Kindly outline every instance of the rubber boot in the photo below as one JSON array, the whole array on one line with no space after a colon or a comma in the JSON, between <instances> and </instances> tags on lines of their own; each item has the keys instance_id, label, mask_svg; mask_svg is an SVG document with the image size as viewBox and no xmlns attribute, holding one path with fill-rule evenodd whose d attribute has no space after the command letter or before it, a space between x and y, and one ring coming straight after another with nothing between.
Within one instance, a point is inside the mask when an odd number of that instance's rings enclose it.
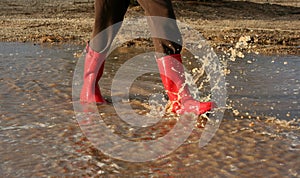
<instances>
[{"instance_id":1,"label":"rubber boot","mask_svg":"<svg viewBox=\"0 0 300 178\"><path fill-rule=\"evenodd\" d=\"M187 84L185 84L185 78L184 69L182 63L181 54L174 54L157 59L157 62L160 73L161 79L170 101L171 105L171 110L173 113L182 114L186 112L191 113L198 115L204 114L206 112L211 110L213 106L213 102L200 102L194 99L191 95Z\"/></svg>"},{"instance_id":2,"label":"rubber boot","mask_svg":"<svg viewBox=\"0 0 300 178\"><path fill-rule=\"evenodd\" d=\"M80 95L80 99L81 103L95 103L102 104L106 103L105 99L102 97L100 89L98 83L103 73L104 69L105 58L105 54L103 54L96 52L92 49L90 48L89 44L87 44L86 49L86 54L84 68L84 75L83 77L84 81Z\"/></svg>"}]
</instances>

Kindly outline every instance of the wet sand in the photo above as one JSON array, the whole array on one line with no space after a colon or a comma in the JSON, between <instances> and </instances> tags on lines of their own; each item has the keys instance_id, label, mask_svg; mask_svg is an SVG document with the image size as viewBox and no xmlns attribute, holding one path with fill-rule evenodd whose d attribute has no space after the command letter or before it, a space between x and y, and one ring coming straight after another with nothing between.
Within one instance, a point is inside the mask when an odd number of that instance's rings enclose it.
<instances>
[{"instance_id":1,"label":"wet sand","mask_svg":"<svg viewBox=\"0 0 300 178\"><path fill-rule=\"evenodd\" d=\"M174 6L178 20L190 25L201 32L206 39L211 42L212 46L217 50L226 50L234 46L241 36L247 36L251 37L250 44L251 48L244 50L247 51L268 54L295 54L299 55L300 37L299 33L300 21L300 7L293 7L286 3L284 5L268 4L260 4L249 2L201 2L189 1L185 2L179 1L174 1ZM43 43L72 43L83 44L89 40L93 23L93 3L84 2L70 0L66 1L35 1L31 0L13 1L1 0L0 24L1 32L0 30L1 41L13 41ZM143 15L143 9L139 6L129 7L127 17L138 17ZM133 43L137 46L145 46L145 43L138 40ZM147 44L151 46L151 42L147 38Z\"/></svg>"}]
</instances>

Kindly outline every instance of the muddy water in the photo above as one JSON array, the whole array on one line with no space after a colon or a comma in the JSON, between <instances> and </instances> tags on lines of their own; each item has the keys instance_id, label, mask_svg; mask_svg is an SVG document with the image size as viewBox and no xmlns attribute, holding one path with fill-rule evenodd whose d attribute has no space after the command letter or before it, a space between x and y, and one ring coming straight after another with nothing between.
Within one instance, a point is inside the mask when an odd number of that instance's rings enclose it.
<instances>
[{"instance_id":1,"label":"muddy water","mask_svg":"<svg viewBox=\"0 0 300 178\"><path fill-rule=\"evenodd\" d=\"M300 177L300 140L299 121L294 121L299 119L300 56L274 56L246 55L246 59L239 59L234 62L228 62L228 67L231 72L225 77L228 84L228 105L233 108L227 110L220 127L209 144L200 149L197 144L203 130L199 128L194 130L188 140L175 151L165 157L145 163L132 163L111 158L99 151L86 139L77 123L72 104L72 79L75 66L78 60L74 55L81 52L84 46L42 46L30 44L10 43L2 43L0 53L0 82L0 117L0 177L59 176L84 176L111 175L122 176L126 175L137 176L163 176L238 177ZM145 140L161 136L173 128L176 119L164 119L151 130L146 128L127 131L129 126L117 120L117 114L108 112L113 111L112 105L99 106L100 112L104 112L104 122L117 132L125 137ZM162 90L158 75L146 75L132 86L131 104L141 115L149 111L145 102L149 93ZM144 50L129 50L119 49L112 54L106 64L106 70L102 80L104 96L110 100L110 88L111 78L124 61L123 56L130 58Z\"/></svg>"}]
</instances>

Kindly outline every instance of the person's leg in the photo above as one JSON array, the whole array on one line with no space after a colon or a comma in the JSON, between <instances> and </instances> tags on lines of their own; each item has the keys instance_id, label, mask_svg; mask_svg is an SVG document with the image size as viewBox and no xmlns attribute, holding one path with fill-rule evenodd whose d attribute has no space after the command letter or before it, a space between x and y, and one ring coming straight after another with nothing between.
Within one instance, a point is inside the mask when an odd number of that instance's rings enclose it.
<instances>
[{"instance_id":1,"label":"person's leg","mask_svg":"<svg viewBox=\"0 0 300 178\"><path fill-rule=\"evenodd\" d=\"M180 53L182 49L182 37L175 20L175 16L172 5L171 0L138 0L138 1L145 11L152 35L154 37L153 40L156 52L159 54L163 53L163 55L157 56L157 62L163 84L165 88L171 103L171 112L178 113L191 112L199 115L211 110L212 106L212 102L200 102L194 99L191 95L187 85L185 82L184 68L182 64L182 61Z\"/></svg>"},{"instance_id":2,"label":"person's leg","mask_svg":"<svg viewBox=\"0 0 300 178\"><path fill-rule=\"evenodd\" d=\"M106 53L109 49L111 44L121 25L121 23L124 18L124 16L129 5L129 0L95 0L95 20L93 32L91 41L87 44L84 71L84 83L81 92L80 97L80 101L86 103L104 103L106 102L102 96L100 90L98 83L103 73Z\"/></svg>"},{"instance_id":3,"label":"person's leg","mask_svg":"<svg viewBox=\"0 0 300 178\"><path fill-rule=\"evenodd\" d=\"M126 12L130 2L130 0L95 0L95 17L94 26L91 38L90 45L92 49L100 53L104 53L108 51L111 44L118 31L120 28Z\"/></svg>"},{"instance_id":4,"label":"person's leg","mask_svg":"<svg viewBox=\"0 0 300 178\"><path fill-rule=\"evenodd\" d=\"M172 4L170 0L138 0L139 3L145 11L152 36L153 41L156 53L163 53L167 55L180 54L182 47L182 38L176 22L176 18L174 13Z\"/></svg>"}]
</instances>

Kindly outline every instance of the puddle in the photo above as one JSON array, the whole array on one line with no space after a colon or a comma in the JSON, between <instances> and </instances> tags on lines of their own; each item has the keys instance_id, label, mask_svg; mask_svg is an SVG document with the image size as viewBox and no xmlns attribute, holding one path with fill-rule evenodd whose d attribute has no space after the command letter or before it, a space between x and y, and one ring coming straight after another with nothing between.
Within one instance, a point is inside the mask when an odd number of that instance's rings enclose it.
<instances>
[{"instance_id":1,"label":"puddle","mask_svg":"<svg viewBox=\"0 0 300 178\"><path fill-rule=\"evenodd\" d=\"M169 155L160 159L142 163L132 163L111 158L105 155L98 150L86 139L76 121L72 103L72 79L75 67L78 60L74 55L81 52L84 47L68 45L60 46L43 46L26 43L1 43L0 58L0 118L0 177L24 177L71 176L106 176L111 175L120 176L124 175L139 176L177 176L222 177L226 176L261 177L298 177L300 173L300 140L299 121L294 121L299 119L300 56L274 56L248 55L243 59L239 59L234 62L228 62L228 67L231 72L226 78L228 84L228 104L233 108L226 111L221 126L214 137L208 145L200 149L197 145L203 129L195 129L185 143ZM105 112L103 121L114 130L117 134L138 139L148 139L160 137L173 128L176 119L164 119L151 130L146 128L130 130L129 126L120 121L114 112L112 106L99 106L100 111ZM148 110L146 100L149 93L163 90L159 76L150 74L140 78L132 87L132 98L137 98L132 103L132 107L144 115ZM113 75L124 62L124 56L132 57L144 51L140 49L119 49L112 54L107 62L102 82L103 94L109 98L110 94L110 86Z\"/></svg>"}]
</instances>

